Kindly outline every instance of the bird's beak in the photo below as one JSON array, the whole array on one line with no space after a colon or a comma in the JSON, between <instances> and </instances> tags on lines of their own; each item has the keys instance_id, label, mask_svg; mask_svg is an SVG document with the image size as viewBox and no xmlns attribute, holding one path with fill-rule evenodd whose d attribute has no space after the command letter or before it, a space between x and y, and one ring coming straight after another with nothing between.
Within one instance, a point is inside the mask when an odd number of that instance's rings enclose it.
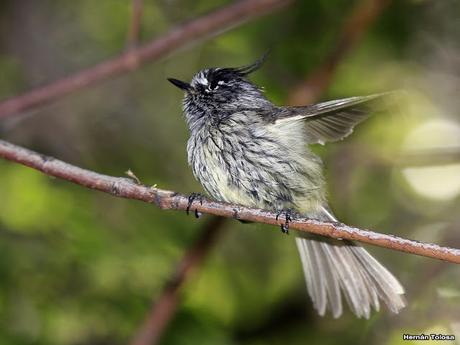
<instances>
[{"instance_id":1,"label":"bird's beak","mask_svg":"<svg viewBox=\"0 0 460 345\"><path fill-rule=\"evenodd\" d=\"M187 83L180 80L179 80L172 78L168 78L168 82L169 81L174 85L179 88L185 91L187 91L191 89L191 85Z\"/></svg>"}]
</instances>

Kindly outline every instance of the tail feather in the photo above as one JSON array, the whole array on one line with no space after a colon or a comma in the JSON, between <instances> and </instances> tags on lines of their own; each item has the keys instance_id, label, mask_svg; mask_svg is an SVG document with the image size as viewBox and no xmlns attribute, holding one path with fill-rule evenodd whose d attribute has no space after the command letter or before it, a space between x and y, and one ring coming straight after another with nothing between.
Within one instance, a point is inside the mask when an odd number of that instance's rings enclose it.
<instances>
[{"instance_id":1,"label":"tail feather","mask_svg":"<svg viewBox=\"0 0 460 345\"><path fill-rule=\"evenodd\" d=\"M326 283L327 296L328 296L332 308L332 312L334 317L339 317L343 311L341 303L341 293L339 281L334 274L335 270L335 264L333 259L333 255L330 250L331 248L323 243L321 243L322 250L323 251L317 249L318 256L321 256L322 251L326 254L325 266ZM316 247L313 244L312 247Z\"/></svg>"},{"instance_id":2,"label":"tail feather","mask_svg":"<svg viewBox=\"0 0 460 345\"><path fill-rule=\"evenodd\" d=\"M355 246L351 248L354 252L356 257L360 260L361 264L366 266L371 278L378 288L376 292L381 299L382 299L392 312L398 313L400 309L405 308L405 300L402 296L405 292L403 287L397 279L381 264L362 247ZM394 294L398 295L400 298L394 298Z\"/></svg>"},{"instance_id":3,"label":"tail feather","mask_svg":"<svg viewBox=\"0 0 460 345\"><path fill-rule=\"evenodd\" d=\"M320 257L315 252L308 241L303 243L304 247L305 246L303 250L305 250L306 254L303 262L306 262L309 269L308 274L315 275L316 279L307 282L307 287L313 298L316 304L315 307L322 316L325 313L327 304L326 303L326 292L323 286L327 286L325 279L326 273L323 268L323 263ZM314 270L315 266L318 268L316 272Z\"/></svg>"},{"instance_id":4,"label":"tail feather","mask_svg":"<svg viewBox=\"0 0 460 345\"><path fill-rule=\"evenodd\" d=\"M372 309L379 310L380 306L379 298L383 301L392 312L397 313L405 306L404 289L395 277L363 248L349 241L337 241L318 237L313 238L296 238L296 242L304 270L307 289L315 307L320 315L324 315L327 309L331 310L333 317L337 318L341 315L343 310L341 292L354 313L359 317L369 318ZM335 220L329 211L325 210L323 216L331 220Z\"/></svg>"}]
</instances>

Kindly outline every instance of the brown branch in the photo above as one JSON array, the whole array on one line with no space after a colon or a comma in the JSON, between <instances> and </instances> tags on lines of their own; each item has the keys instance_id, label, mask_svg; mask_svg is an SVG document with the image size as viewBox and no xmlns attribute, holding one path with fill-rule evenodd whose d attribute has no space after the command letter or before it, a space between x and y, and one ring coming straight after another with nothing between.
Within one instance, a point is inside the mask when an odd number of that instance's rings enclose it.
<instances>
[{"instance_id":1,"label":"brown branch","mask_svg":"<svg viewBox=\"0 0 460 345\"><path fill-rule=\"evenodd\" d=\"M96 65L44 86L36 88L21 95L10 98L0 103L0 118L30 109L53 101L65 95L96 83L103 80L135 69L148 61L155 61L180 48L191 43L220 33L225 30L274 10L291 2L291 0L246 0L233 3L187 23L176 27L161 37L143 46L125 53Z\"/></svg>"},{"instance_id":2,"label":"brown branch","mask_svg":"<svg viewBox=\"0 0 460 345\"><path fill-rule=\"evenodd\" d=\"M317 99L321 95L331 82L333 75L339 64L353 47L355 47L363 35L376 20L390 2L390 0L362 0L360 4L356 6L342 28L340 36L332 51L325 61L302 82L293 88L289 97L288 103L294 105L301 105L311 103Z\"/></svg>"},{"instance_id":3,"label":"brown branch","mask_svg":"<svg viewBox=\"0 0 460 345\"><path fill-rule=\"evenodd\" d=\"M402 152L400 156L397 156L394 160L394 164L404 167L414 167L418 166L422 167L427 166L438 166L443 165L458 164L460 161L460 147L443 147L441 148L437 148L418 150L414 150L411 152Z\"/></svg>"},{"instance_id":4,"label":"brown branch","mask_svg":"<svg viewBox=\"0 0 460 345\"><path fill-rule=\"evenodd\" d=\"M108 176L74 166L59 160L29 150L13 144L0 140L0 157L31 167L48 175L67 180L80 185L117 196L152 203L165 210L186 210L188 206L188 198L184 195L170 191L138 184L127 178ZM424 243L395 236L356 228L339 223L329 223L297 216L290 224L291 229L339 239L353 240L373 245L422 256L429 257L460 264L460 249L450 248L428 243ZM197 202L192 206L200 212L225 217L280 226L284 221L277 218L276 213L271 211L203 199L201 203Z\"/></svg>"},{"instance_id":5,"label":"brown branch","mask_svg":"<svg viewBox=\"0 0 460 345\"><path fill-rule=\"evenodd\" d=\"M403 150L399 152L393 152L390 154L383 154L362 145L349 144L345 144L333 155L341 159L350 161L354 159L359 160L359 164L363 164L375 166L404 168L438 166L442 166L460 163L460 147L445 147L421 149Z\"/></svg>"},{"instance_id":6,"label":"brown branch","mask_svg":"<svg viewBox=\"0 0 460 345\"><path fill-rule=\"evenodd\" d=\"M145 345L156 344L163 334L174 314L180 301L179 290L190 277L194 270L198 268L212 248L218 236L223 228L225 218L219 217L212 217L204 225L202 232L195 244L187 250L177 267L172 277L165 287L159 299L152 307L143 324L129 345Z\"/></svg>"},{"instance_id":7,"label":"brown branch","mask_svg":"<svg viewBox=\"0 0 460 345\"><path fill-rule=\"evenodd\" d=\"M139 40L141 21L143 10L143 0L132 0L132 4L131 8L132 12L131 19L127 39L127 46L128 50L135 48L138 44Z\"/></svg>"}]
</instances>

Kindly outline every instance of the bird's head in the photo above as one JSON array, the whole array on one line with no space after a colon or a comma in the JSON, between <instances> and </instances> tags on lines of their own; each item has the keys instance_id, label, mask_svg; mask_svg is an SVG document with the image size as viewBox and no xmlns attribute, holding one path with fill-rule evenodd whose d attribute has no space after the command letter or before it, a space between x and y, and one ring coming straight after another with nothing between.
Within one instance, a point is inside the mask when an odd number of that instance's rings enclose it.
<instances>
[{"instance_id":1,"label":"bird's head","mask_svg":"<svg viewBox=\"0 0 460 345\"><path fill-rule=\"evenodd\" d=\"M204 69L195 74L190 83L185 82L177 79L167 78L171 83L185 92L184 103L184 110L187 120L194 120L197 118L222 116L229 113L236 112L240 110L256 109L268 102L259 88L248 80L247 76L261 67L265 59L266 55L252 64L246 66L234 68L212 68Z\"/></svg>"}]
</instances>

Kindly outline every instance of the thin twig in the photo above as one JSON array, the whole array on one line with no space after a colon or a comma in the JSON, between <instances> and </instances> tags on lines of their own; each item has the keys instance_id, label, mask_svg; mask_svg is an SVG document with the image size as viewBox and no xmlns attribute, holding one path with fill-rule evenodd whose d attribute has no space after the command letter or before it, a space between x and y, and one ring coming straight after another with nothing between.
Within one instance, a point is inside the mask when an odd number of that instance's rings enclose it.
<instances>
[{"instance_id":1,"label":"thin twig","mask_svg":"<svg viewBox=\"0 0 460 345\"><path fill-rule=\"evenodd\" d=\"M353 47L357 44L363 35L376 20L390 2L390 0L362 0L360 4L354 9L349 17L345 22L343 27L340 32L340 36L331 53L319 67L308 76L305 80L291 90L288 103L294 105L301 105L311 103L317 99L324 91L331 82L334 73L339 64Z\"/></svg>"},{"instance_id":2,"label":"thin twig","mask_svg":"<svg viewBox=\"0 0 460 345\"><path fill-rule=\"evenodd\" d=\"M189 203L188 197L179 193L134 183L131 179L104 175L88 170L80 168L48 156L43 155L13 144L0 140L0 157L31 167L48 175L67 180L80 185L117 196L152 203L165 210L186 210ZM323 222L298 216L290 224L290 228L301 231L338 239L348 239L404 252L438 259L460 264L460 249L444 247L435 244L425 243L353 227L338 223ZM192 207L200 212L225 217L280 226L284 223L283 219L277 219L276 212L204 199L200 202L195 202Z\"/></svg>"},{"instance_id":3,"label":"thin twig","mask_svg":"<svg viewBox=\"0 0 460 345\"><path fill-rule=\"evenodd\" d=\"M0 118L15 114L55 100L65 95L119 74L133 70L148 61L155 61L184 46L205 38L221 33L230 28L249 20L260 16L292 2L292 0L246 0L236 2L221 8L182 25L177 26L164 35L139 48L133 49L118 56L44 86L36 88L21 95L10 98L0 103Z\"/></svg>"},{"instance_id":4,"label":"thin twig","mask_svg":"<svg viewBox=\"0 0 460 345\"><path fill-rule=\"evenodd\" d=\"M127 49L130 50L136 47L139 41L141 22L142 15L143 11L143 0L132 0L132 4L131 9L132 12L131 19L127 39Z\"/></svg>"},{"instance_id":5,"label":"thin twig","mask_svg":"<svg viewBox=\"0 0 460 345\"><path fill-rule=\"evenodd\" d=\"M212 217L205 223L202 231L198 239L194 245L187 250L177 267L172 277L165 287L158 301L154 303L143 324L129 345L149 345L156 344L163 334L174 314L180 301L179 290L189 278L193 271L197 269L211 250L218 236L223 228L225 218L219 217Z\"/></svg>"}]
</instances>

